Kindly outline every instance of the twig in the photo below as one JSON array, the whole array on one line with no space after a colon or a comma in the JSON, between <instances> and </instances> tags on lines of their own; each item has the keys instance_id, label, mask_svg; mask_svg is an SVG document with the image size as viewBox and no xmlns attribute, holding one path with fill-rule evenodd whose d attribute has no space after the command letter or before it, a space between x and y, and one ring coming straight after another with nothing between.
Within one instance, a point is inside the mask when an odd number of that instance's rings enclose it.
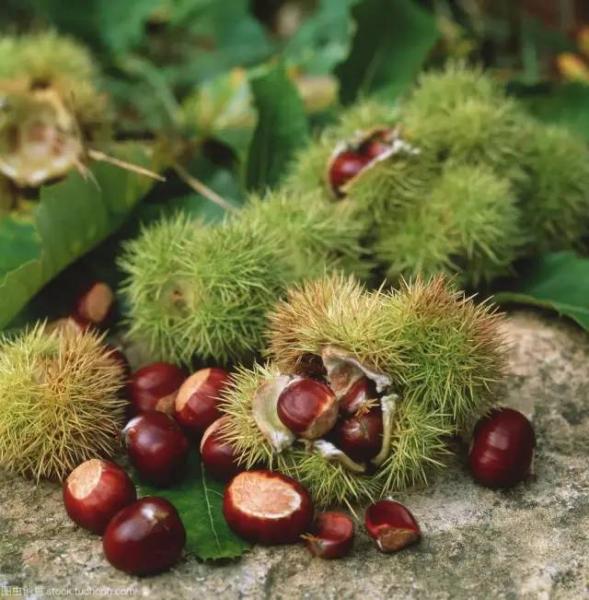
<instances>
[{"instance_id":1,"label":"twig","mask_svg":"<svg viewBox=\"0 0 589 600\"><path fill-rule=\"evenodd\" d=\"M188 185L192 189L203 196L207 199L216 204L225 210L232 212L236 212L238 209L236 206L229 202L199 180L186 171L182 166L176 163L173 168L182 181Z\"/></svg>"},{"instance_id":2,"label":"twig","mask_svg":"<svg viewBox=\"0 0 589 600\"><path fill-rule=\"evenodd\" d=\"M94 160L109 163L129 171L146 176L161 182L165 181L165 178L157 173L137 165L116 158L94 149L88 149L88 156Z\"/></svg>"}]
</instances>

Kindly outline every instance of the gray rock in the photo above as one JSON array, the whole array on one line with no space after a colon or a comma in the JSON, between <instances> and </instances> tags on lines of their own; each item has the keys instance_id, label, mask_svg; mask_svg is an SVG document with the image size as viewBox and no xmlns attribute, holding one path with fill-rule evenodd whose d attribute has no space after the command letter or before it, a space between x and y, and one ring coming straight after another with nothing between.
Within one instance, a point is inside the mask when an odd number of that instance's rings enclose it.
<instances>
[{"instance_id":1,"label":"gray rock","mask_svg":"<svg viewBox=\"0 0 589 600\"><path fill-rule=\"evenodd\" d=\"M425 532L421 543L395 555L380 555L365 534L359 534L352 556L339 561L329 562L311 558L302 547L256 548L239 561L208 565L189 557L169 573L146 579L135 579L112 569L103 558L99 539L74 526L64 514L59 488L51 484L34 485L15 477L0 474L0 595L11 593L35 598L78 593L96 599L108 593L164 600L182 598L215 599L260 598L285 599L302 598L316 599L469 598L589 598L589 353L589 337L571 325L521 311L511 316L506 326L512 345L509 376L504 401L532 416L539 441L534 478L512 490L498 493L475 485L466 472L463 453L430 487L400 495L398 499L410 506Z\"/></svg>"}]
</instances>

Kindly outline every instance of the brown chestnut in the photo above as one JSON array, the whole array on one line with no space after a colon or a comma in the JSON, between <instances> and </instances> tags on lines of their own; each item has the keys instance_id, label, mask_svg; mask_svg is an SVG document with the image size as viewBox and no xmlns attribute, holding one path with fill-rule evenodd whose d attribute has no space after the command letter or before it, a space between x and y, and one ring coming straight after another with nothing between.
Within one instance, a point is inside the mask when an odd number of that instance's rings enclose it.
<instances>
[{"instance_id":1,"label":"brown chestnut","mask_svg":"<svg viewBox=\"0 0 589 600\"><path fill-rule=\"evenodd\" d=\"M371 401L376 400L378 397L375 384L372 380L365 376L361 376L355 381L341 398L339 404L340 412L345 415L354 415Z\"/></svg>"},{"instance_id":2,"label":"brown chestnut","mask_svg":"<svg viewBox=\"0 0 589 600\"><path fill-rule=\"evenodd\" d=\"M97 327L103 327L107 325L111 318L114 310L115 300L115 296L109 285L101 281L97 281L89 285L81 294L76 301L72 316L73 318L82 323L89 323Z\"/></svg>"},{"instance_id":3,"label":"brown chestnut","mask_svg":"<svg viewBox=\"0 0 589 600\"><path fill-rule=\"evenodd\" d=\"M223 416L211 424L204 433L200 443L200 450L201 458L207 472L215 478L221 481L227 481L243 469L239 465L237 461L237 456L234 449L228 441L224 439L222 433L224 425L229 417Z\"/></svg>"},{"instance_id":4,"label":"brown chestnut","mask_svg":"<svg viewBox=\"0 0 589 600\"><path fill-rule=\"evenodd\" d=\"M343 194L343 187L363 170L367 166L370 161L370 157L354 150L343 150L334 157L329 165L328 178L331 188L336 195L341 197Z\"/></svg>"},{"instance_id":5,"label":"brown chestnut","mask_svg":"<svg viewBox=\"0 0 589 600\"><path fill-rule=\"evenodd\" d=\"M223 510L226 521L233 531L250 542L264 544L285 544L298 542L303 533L309 530L313 515L313 508L310 496L306 489L293 479L281 474L265 470L239 472L226 487L223 504Z\"/></svg>"},{"instance_id":6,"label":"brown chestnut","mask_svg":"<svg viewBox=\"0 0 589 600\"><path fill-rule=\"evenodd\" d=\"M508 408L494 409L490 414L480 420L475 427L472 443L469 455L469 465L474 478L483 485L493 488L503 488L510 487L525 479L529 474L533 459L535 446L535 435L533 427L527 418L521 412Z\"/></svg>"},{"instance_id":7,"label":"brown chestnut","mask_svg":"<svg viewBox=\"0 0 589 600\"><path fill-rule=\"evenodd\" d=\"M369 506L365 514L365 526L368 533L376 542L378 549L385 553L396 552L419 540L422 535L418 524L411 512L401 503L390 500L381 500Z\"/></svg>"},{"instance_id":8,"label":"brown chestnut","mask_svg":"<svg viewBox=\"0 0 589 600\"><path fill-rule=\"evenodd\" d=\"M174 365L164 362L156 362L145 366L133 373L128 385L129 398L132 408L136 414L146 411L156 410L171 415L173 414L176 396L180 387L186 378L185 372Z\"/></svg>"},{"instance_id":9,"label":"brown chestnut","mask_svg":"<svg viewBox=\"0 0 589 600\"><path fill-rule=\"evenodd\" d=\"M303 536L307 548L311 554L320 558L329 559L340 558L347 555L350 551L352 547L354 536L354 522L346 513L331 511L319 513L316 517L312 527L310 533Z\"/></svg>"},{"instance_id":10,"label":"brown chestnut","mask_svg":"<svg viewBox=\"0 0 589 600\"><path fill-rule=\"evenodd\" d=\"M230 383L230 374L221 368L206 368L198 371L186 379L178 391L175 401L175 417L185 430L192 434L201 435L216 420L222 416L218 408L220 398L222 393Z\"/></svg>"},{"instance_id":11,"label":"brown chestnut","mask_svg":"<svg viewBox=\"0 0 589 600\"><path fill-rule=\"evenodd\" d=\"M173 418L161 412L153 411L140 414L129 421L123 431L129 459L144 480L157 485L164 486L173 483L182 473L188 456L189 446L187 438Z\"/></svg>"},{"instance_id":12,"label":"brown chestnut","mask_svg":"<svg viewBox=\"0 0 589 600\"><path fill-rule=\"evenodd\" d=\"M378 455L382 447L383 429L383 420L381 406L374 405L359 410L355 415L340 420L336 425L330 437L336 446L356 462L368 461Z\"/></svg>"},{"instance_id":13,"label":"brown chestnut","mask_svg":"<svg viewBox=\"0 0 589 600\"><path fill-rule=\"evenodd\" d=\"M103 550L108 561L116 568L130 574L142 576L155 574L167 570L179 560L186 542L186 534L184 526L174 506L165 499L156 497L145 497L118 512L112 519L106 529L103 540Z\"/></svg>"},{"instance_id":14,"label":"brown chestnut","mask_svg":"<svg viewBox=\"0 0 589 600\"><path fill-rule=\"evenodd\" d=\"M102 534L111 518L121 509L136 500L136 491L133 483L125 471L118 465L109 461L97 459L91 459L82 463L72 471L64 483L63 490L63 498L66 511L69 516L76 524L97 534Z\"/></svg>"},{"instance_id":15,"label":"brown chestnut","mask_svg":"<svg viewBox=\"0 0 589 600\"><path fill-rule=\"evenodd\" d=\"M317 380L306 378L298 378L288 384L280 394L277 403L277 410L280 420L288 429L302 438L315 439L321 437L332 429L337 419L338 409L337 400L332 390L325 384Z\"/></svg>"}]
</instances>

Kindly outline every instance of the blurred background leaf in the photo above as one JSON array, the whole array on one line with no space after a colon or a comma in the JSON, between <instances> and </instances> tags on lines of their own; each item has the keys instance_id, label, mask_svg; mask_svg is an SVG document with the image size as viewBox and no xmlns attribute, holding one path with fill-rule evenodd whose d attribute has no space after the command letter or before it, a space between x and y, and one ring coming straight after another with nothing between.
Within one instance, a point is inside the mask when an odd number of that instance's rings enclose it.
<instances>
[{"instance_id":1,"label":"blurred background leaf","mask_svg":"<svg viewBox=\"0 0 589 600\"><path fill-rule=\"evenodd\" d=\"M295 87L288 77L282 64L267 69L263 69L252 77L252 87L258 114L258 121L249 150L246 169L246 186L248 190L262 190L278 183L283 175L295 152L308 140L308 123L302 101Z\"/></svg>"},{"instance_id":2,"label":"blurred background leaf","mask_svg":"<svg viewBox=\"0 0 589 600\"><path fill-rule=\"evenodd\" d=\"M518 279L513 282L509 289L495 294L493 299L500 304L521 304L538 307L553 311L574 321L589 332L589 259L570 252L559 252L544 255L532 260L522 267Z\"/></svg>"},{"instance_id":3,"label":"blurred background leaf","mask_svg":"<svg viewBox=\"0 0 589 600\"><path fill-rule=\"evenodd\" d=\"M435 20L432 15L420 7L412 0L364 0L352 10L356 25L356 30L351 51L346 60L337 67L336 72L340 82L340 95L343 103L350 103L359 96L378 91L393 97L404 91L422 67L438 37L438 33Z\"/></svg>"}]
</instances>

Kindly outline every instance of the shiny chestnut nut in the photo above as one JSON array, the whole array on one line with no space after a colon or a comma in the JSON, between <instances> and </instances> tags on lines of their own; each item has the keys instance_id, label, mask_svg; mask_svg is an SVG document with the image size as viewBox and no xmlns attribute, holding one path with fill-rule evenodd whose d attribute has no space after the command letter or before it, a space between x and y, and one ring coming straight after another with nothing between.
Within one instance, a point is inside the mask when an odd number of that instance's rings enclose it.
<instances>
[{"instance_id":1,"label":"shiny chestnut nut","mask_svg":"<svg viewBox=\"0 0 589 600\"><path fill-rule=\"evenodd\" d=\"M174 506L165 499L156 497L145 497L118 512L107 526L103 539L103 548L105 556L112 566L129 574L141 576L152 575L169 569L180 559L186 540L186 534L184 526Z\"/></svg>"},{"instance_id":2,"label":"shiny chestnut nut","mask_svg":"<svg viewBox=\"0 0 589 600\"><path fill-rule=\"evenodd\" d=\"M105 327L109 322L113 316L115 303L115 296L113 291L106 282L97 281L89 285L79 296L75 304L72 315L78 322L84 323L88 323L100 328Z\"/></svg>"},{"instance_id":3,"label":"shiny chestnut nut","mask_svg":"<svg viewBox=\"0 0 589 600\"><path fill-rule=\"evenodd\" d=\"M304 439L316 439L321 437L332 429L337 419L338 411L337 399L329 386L316 380L307 378L300 378L293 381L286 386L279 395L277 403L277 411L280 421L291 431Z\"/></svg>"},{"instance_id":4,"label":"shiny chestnut nut","mask_svg":"<svg viewBox=\"0 0 589 600\"><path fill-rule=\"evenodd\" d=\"M177 394L186 377L186 373L181 369L169 363L163 362L156 362L147 365L133 373L128 384L128 393L132 409L136 415L142 412L156 410L170 415L174 414L174 406Z\"/></svg>"},{"instance_id":5,"label":"shiny chestnut nut","mask_svg":"<svg viewBox=\"0 0 589 600\"><path fill-rule=\"evenodd\" d=\"M396 552L419 540L421 536L420 528L415 518L405 506L398 502L390 500L381 500L369 506L365 514L365 526L368 533L376 542L378 549L385 553Z\"/></svg>"},{"instance_id":6,"label":"shiny chestnut nut","mask_svg":"<svg viewBox=\"0 0 589 600\"><path fill-rule=\"evenodd\" d=\"M340 558L346 556L352 548L354 536L354 522L346 513L331 511L319 513L315 519L311 531L303 536L307 548L312 555L326 559Z\"/></svg>"},{"instance_id":7,"label":"shiny chestnut nut","mask_svg":"<svg viewBox=\"0 0 589 600\"><path fill-rule=\"evenodd\" d=\"M358 152L369 159L371 161L380 157L391 149L391 138L393 134L393 130L382 129L384 130L378 130L372 133L367 139L362 142L358 148Z\"/></svg>"},{"instance_id":8,"label":"shiny chestnut nut","mask_svg":"<svg viewBox=\"0 0 589 600\"><path fill-rule=\"evenodd\" d=\"M251 542L269 545L294 543L298 541L303 533L309 530L313 516L313 508L310 496L306 489L293 479L281 474L265 470L244 471L234 477L225 489L223 508L224 516L231 529L238 535Z\"/></svg>"},{"instance_id":9,"label":"shiny chestnut nut","mask_svg":"<svg viewBox=\"0 0 589 600\"><path fill-rule=\"evenodd\" d=\"M469 466L475 480L488 487L495 488L501 488L510 487L525 479L530 472L536 443L534 430L528 419L521 412L508 408L501 408L493 411L477 423L474 431L472 443L469 454Z\"/></svg>"},{"instance_id":10,"label":"shiny chestnut nut","mask_svg":"<svg viewBox=\"0 0 589 600\"><path fill-rule=\"evenodd\" d=\"M185 430L192 434L202 435L207 428L222 415L218 408L221 395L230 383L230 374L221 368L206 368L198 371L186 379L178 391L175 401L175 418Z\"/></svg>"},{"instance_id":11,"label":"shiny chestnut nut","mask_svg":"<svg viewBox=\"0 0 589 600\"><path fill-rule=\"evenodd\" d=\"M67 514L76 524L97 534L102 534L112 517L120 510L136 500L136 489L126 472L118 465L110 461L95 459L91 459L82 463L72 471L64 483L63 490L63 500Z\"/></svg>"},{"instance_id":12,"label":"shiny chestnut nut","mask_svg":"<svg viewBox=\"0 0 589 600\"><path fill-rule=\"evenodd\" d=\"M131 419L125 427L123 433L130 461L145 481L162 486L171 484L182 474L187 458L189 450L189 444L187 438L173 418L161 412L152 411L143 413Z\"/></svg>"},{"instance_id":13,"label":"shiny chestnut nut","mask_svg":"<svg viewBox=\"0 0 589 600\"><path fill-rule=\"evenodd\" d=\"M237 456L231 444L224 439L222 433L224 424L227 422L228 416L223 416L211 424L204 433L200 443L200 450L201 458L207 472L213 477L221 481L227 481L242 470L237 461Z\"/></svg>"},{"instance_id":14,"label":"shiny chestnut nut","mask_svg":"<svg viewBox=\"0 0 589 600\"><path fill-rule=\"evenodd\" d=\"M368 461L377 456L382 447L383 429L383 420L381 407L377 405L360 409L355 415L341 419L336 425L329 437L336 446L352 459L357 462Z\"/></svg>"},{"instance_id":15,"label":"shiny chestnut nut","mask_svg":"<svg viewBox=\"0 0 589 600\"><path fill-rule=\"evenodd\" d=\"M356 380L343 396L340 398L339 409L342 414L351 416L355 414L370 402L376 400L378 396L374 382L367 377L363 376Z\"/></svg>"},{"instance_id":16,"label":"shiny chestnut nut","mask_svg":"<svg viewBox=\"0 0 589 600\"><path fill-rule=\"evenodd\" d=\"M334 193L340 197L344 196L343 187L363 170L367 166L371 159L367 156L355 150L344 150L336 155L332 160L329 166L328 173L328 177L329 183Z\"/></svg>"}]
</instances>

